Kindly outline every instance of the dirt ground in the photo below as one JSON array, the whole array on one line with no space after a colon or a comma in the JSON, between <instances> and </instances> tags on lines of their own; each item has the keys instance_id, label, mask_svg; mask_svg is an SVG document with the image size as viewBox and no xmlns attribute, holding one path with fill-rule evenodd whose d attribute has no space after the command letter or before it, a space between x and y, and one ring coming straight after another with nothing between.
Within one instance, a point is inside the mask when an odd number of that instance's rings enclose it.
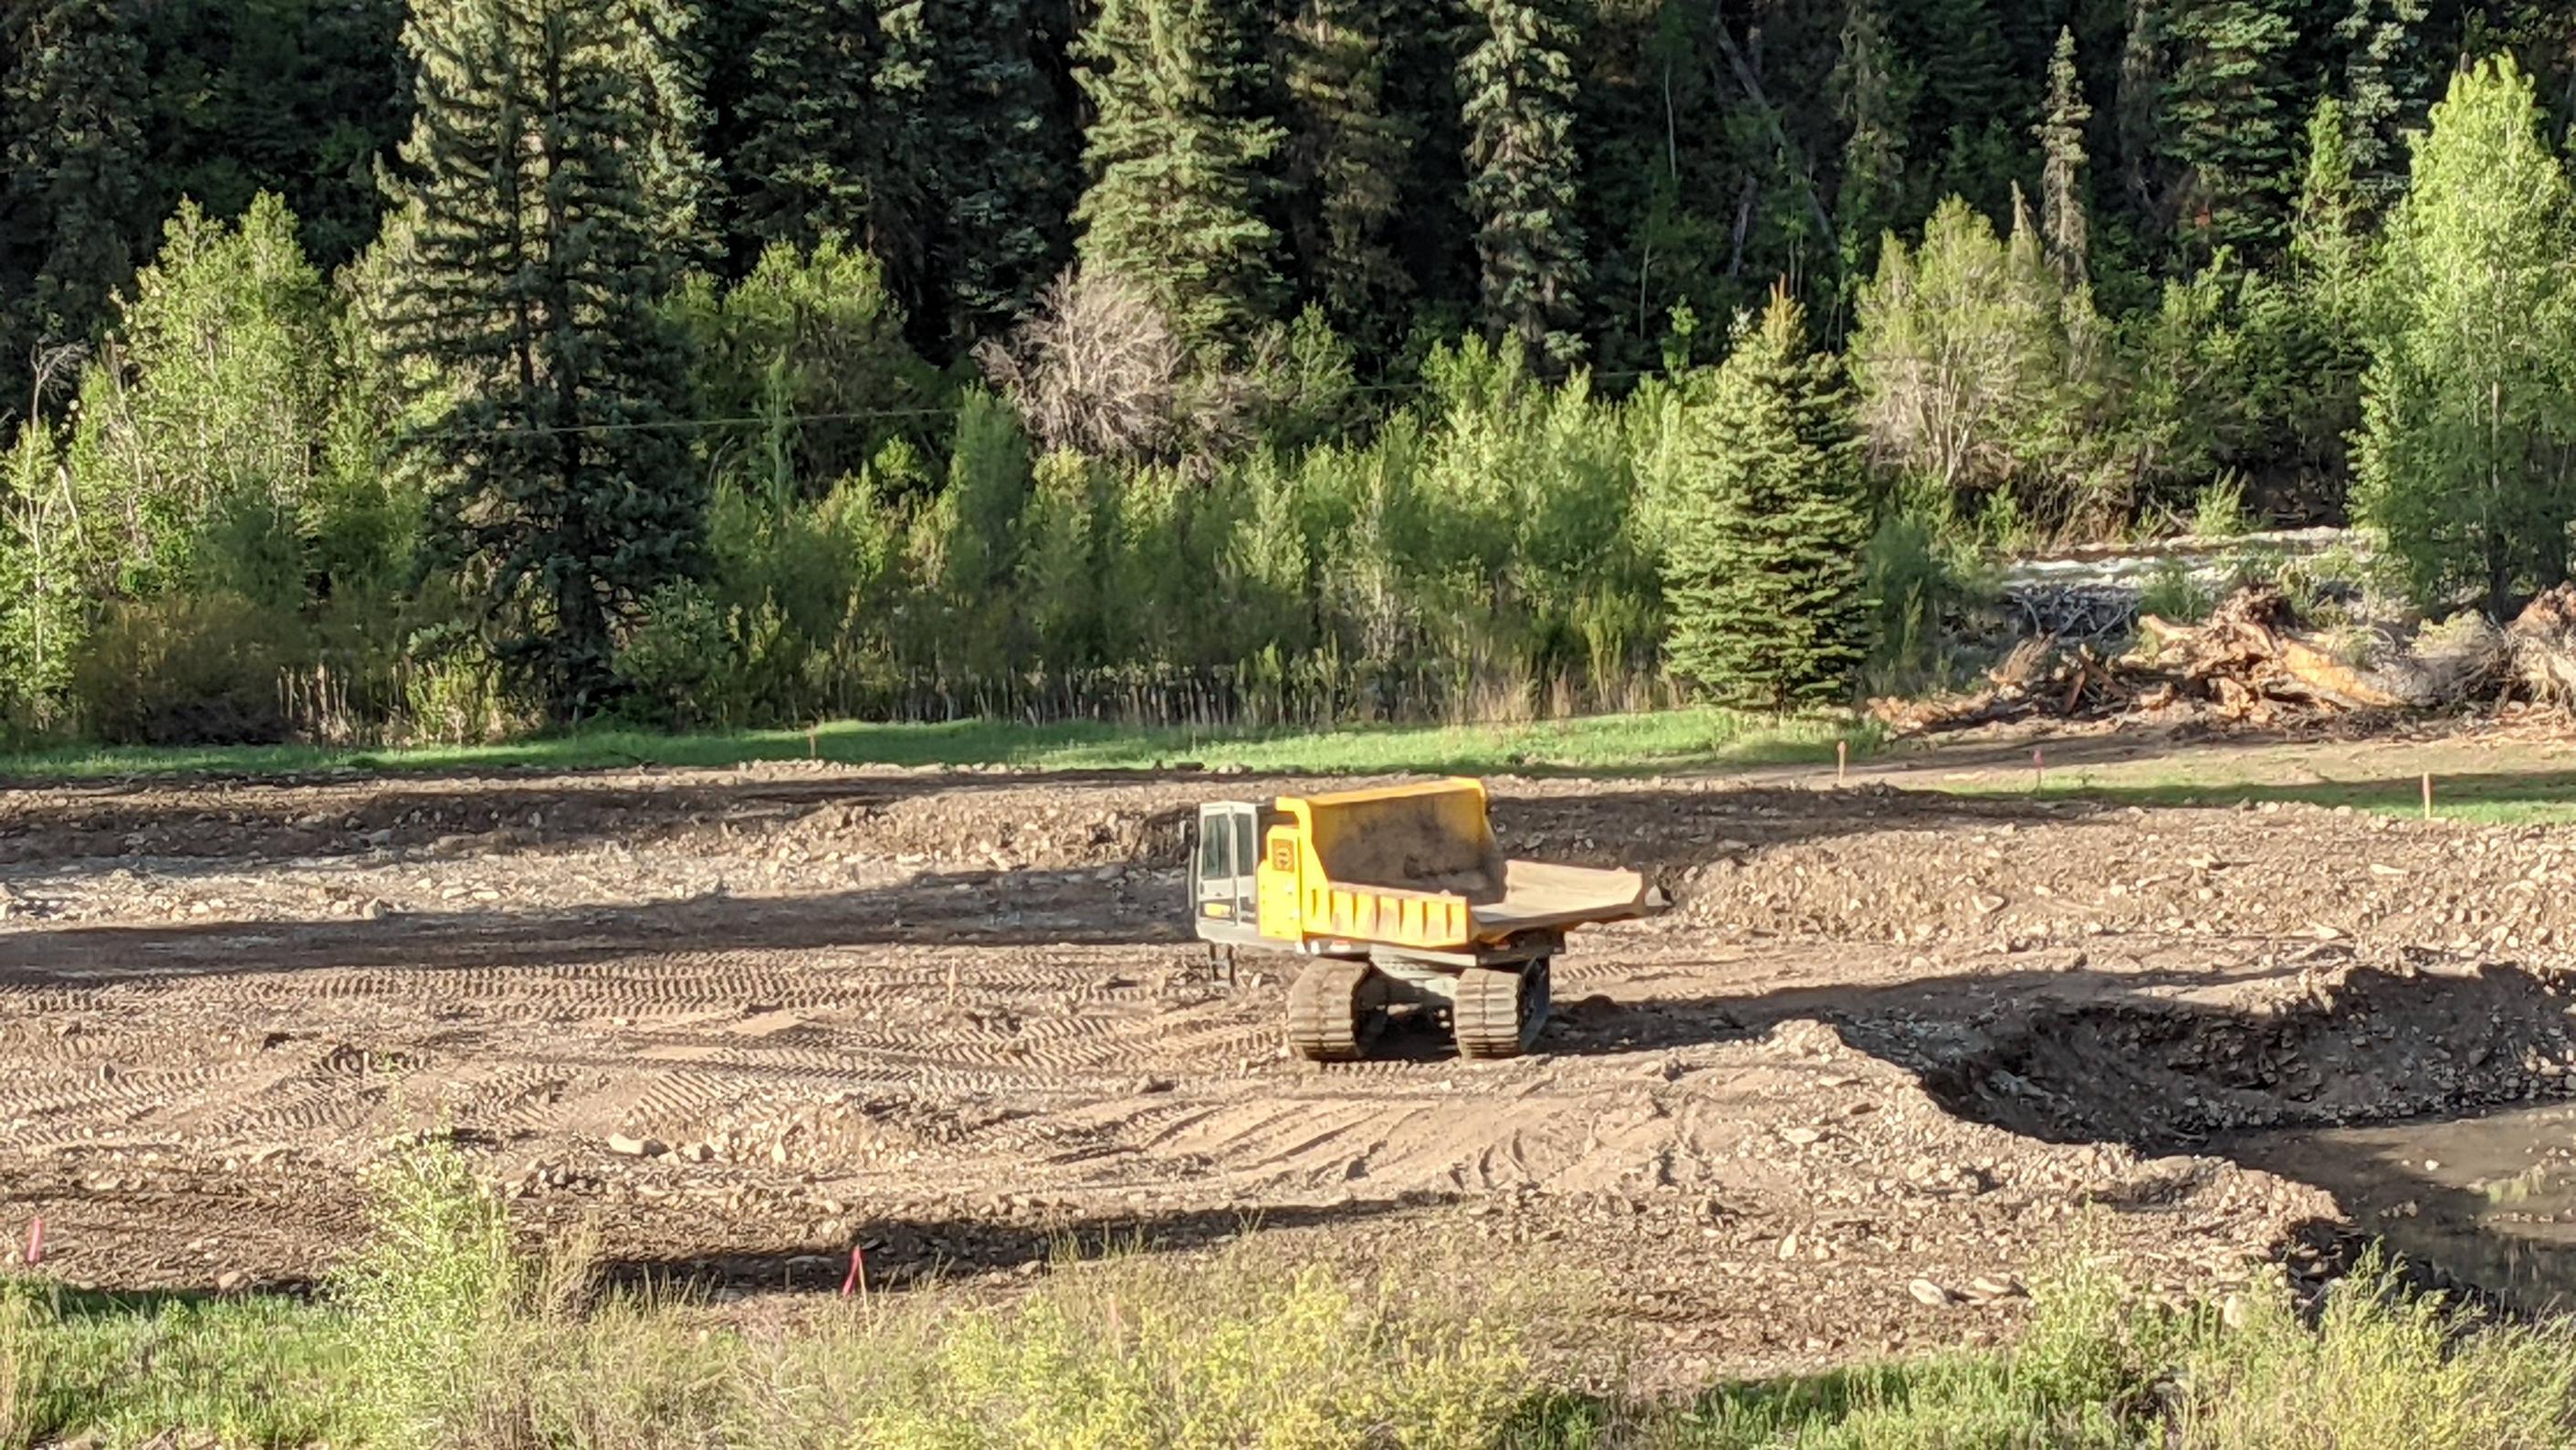
<instances>
[{"instance_id":1,"label":"dirt ground","mask_svg":"<svg viewBox=\"0 0 2576 1450\"><path fill-rule=\"evenodd\" d=\"M2382 820L2306 806L2187 810L1727 779L1495 781L1497 826L1514 854L1649 870L1677 899L1670 915L1587 934L1556 967L1560 1017L1533 1058L1469 1065L1427 1035L1397 1039L1391 1060L1329 1070L1286 1059L1279 1043L1288 965L1248 960L1241 985L1222 991L1183 932L1185 820L1200 799L1288 793L1295 780L1193 774L1084 776L767 766L736 771L81 785L0 792L0 1240L44 1217L49 1268L72 1281L128 1289L226 1290L312 1282L365 1231L365 1171L409 1134L447 1133L512 1194L534 1233L593 1223L616 1269L765 1305L839 1288L853 1244L880 1291L986 1292L1035 1274L1068 1245L1189 1253L1258 1233L1320 1258L1365 1266L1435 1238L1491 1240L1495 1274L1535 1262L1598 1281L1612 1334L1658 1379L1748 1373L2008 1336L2032 1278L2070 1248L2106 1254L2162 1293L2222 1292L2271 1263L2317 1272L2346 1237L2332 1173L2283 1178L2230 1156L2231 1134L2461 1112L2576 1090L2560 977L2576 948L2576 832Z\"/></svg>"}]
</instances>

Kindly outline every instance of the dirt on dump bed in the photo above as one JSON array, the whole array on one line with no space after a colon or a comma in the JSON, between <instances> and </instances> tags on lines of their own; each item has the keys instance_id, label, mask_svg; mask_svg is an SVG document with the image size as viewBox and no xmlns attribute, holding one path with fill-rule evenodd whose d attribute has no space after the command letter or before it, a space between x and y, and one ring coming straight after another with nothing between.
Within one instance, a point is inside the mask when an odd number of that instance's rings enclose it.
<instances>
[{"instance_id":1,"label":"dirt on dump bed","mask_svg":"<svg viewBox=\"0 0 2576 1450\"><path fill-rule=\"evenodd\" d=\"M1281 778L882 771L771 765L734 771L62 786L0 793L0 1241L43 1216L51 1273L113 1288L226 1289L311 1282L364 1234L365 1170L407 1136L445 1134L511 1196L531 1233L594 1223L616 1270L763 1298L837 1289L854 1245L885 1289L1007 1285L1069 1240L1190 1253L1254 1232L1358 1264L1432 1234L1490 1235L1497 1274L1535 1259L1598 1278L1645 1373L1674 1383L2008 1335L2033 1277L2072 1246L2109 1254L2159 1293L2218 1292L2284 1257L2312 1267L2341 1224L2332 1182L2284 1178L2231 1160L2226 1135L2254 1126L2346 1123L2562 1095L2576 1071L2558 993L2576 928L2576 835L2370 819L2313 808L2161 810L1708 780L1494 781L1496 830L1512 856L1644 870L1679 900L1671 915L1585 933L1556 967L1560 1018L1528 1059L1468 1064L1431 1035L1399 1037L1388 1061L1318 1069L1281 1050L1287 962L1251 959L1234 989L1211 981L1183 914L1186 825L1199 801L1303 789Z\"/></svg>"}]
</instances>

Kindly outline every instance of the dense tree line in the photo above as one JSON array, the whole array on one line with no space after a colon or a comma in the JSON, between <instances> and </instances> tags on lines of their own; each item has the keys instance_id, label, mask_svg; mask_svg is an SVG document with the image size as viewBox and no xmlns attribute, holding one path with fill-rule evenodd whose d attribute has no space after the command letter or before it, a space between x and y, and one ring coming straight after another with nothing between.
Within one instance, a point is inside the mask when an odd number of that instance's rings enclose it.
<instances>
[{"instance_id":1,"label":"dense tree line","mask_svg":"<svg viewBox=\"0 0 2576 1450\"><path fill-rule=\"evenodd\" d=\"M2473 591L2491 606L2565 575L2575 441L2566 136L2576 113L2576 11L2534 0L1765 0L162 0L15 0L0 11L1 694L12 726L182 735L577 717L612 708L744 721L843 710L1162 708L1316 716L1649 698L1665 686L1774 705L1841 695L1877 640L1880 676L1939 548L2139 527L2238 492L2285 516L2363 512L2427 603Z\"/></svg>"}]
</instances>

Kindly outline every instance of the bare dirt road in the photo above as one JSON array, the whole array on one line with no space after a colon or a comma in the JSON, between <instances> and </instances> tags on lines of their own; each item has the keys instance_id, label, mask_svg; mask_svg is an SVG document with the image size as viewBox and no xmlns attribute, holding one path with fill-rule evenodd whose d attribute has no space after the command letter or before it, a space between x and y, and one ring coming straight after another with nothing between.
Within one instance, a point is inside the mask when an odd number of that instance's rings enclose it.
<instances>
[{"instance_id":1,"label":"bare dirt road","mask_svg":"<svg viewBox=\"0 0 2576 1450\"><path fill-rule=\"evenodd\" d=\"M16 788L0 802L0 1238L43 1215L55 1272L104 1287L203 1289L310 1282L364 1233L364 1173L395 1140L444 1132L511 1193L532 1233L592 1223L616 1268L739 1297L836 1289L854 1243L881 1287L1008 1285L1069 1243L1188 1253L1252 1232L1331 1260L1368 1264L1428 1238L1493 1242L1495 1273L1536 1260L1598 1278L1619 1334L1674 1377L1758 1370L2008 1334L2029 1278L2072 1243L2110 1254L2143 1282L2176 1293L2222 1289L2268 1260L2310 1265L2339 1226L2332 1173L2281 1178L2229 1155L2244 1129L2360 1122L2558 1096L2575 1087L2558 980L2576 945L2576 833L2383 821L2307 807L2177 810L1699 781L1495 781L1497 825L1515 853L1648 869L1678 898L1673 914L1588 935L1557 967L1562 1016L1531 1059L1467 1065L1431 1038L1397 1040L1394 1060L1324 1070L1283 1057L1283 965L1219 991L1181 927L1183 823L1202 798L1279 794L1293 781L1192 775L1043 776L767 766L742 771Z\"/></svg>"}]
</instances>

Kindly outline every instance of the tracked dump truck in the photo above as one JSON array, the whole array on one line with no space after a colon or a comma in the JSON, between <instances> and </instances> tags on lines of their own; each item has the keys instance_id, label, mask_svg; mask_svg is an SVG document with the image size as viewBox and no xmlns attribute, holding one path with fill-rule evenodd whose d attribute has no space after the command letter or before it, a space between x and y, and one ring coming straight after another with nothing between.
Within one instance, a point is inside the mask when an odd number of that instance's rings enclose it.
<instances>
[{"instance_id":1,"label":"tracked dump truck","mask_svg":"<svg viewBox=\"0 0 2576 1450\"><path fill-rule=\"evenodd\" d=\"M1666 904L1639 873L1503 859L1490 826L1486 788L1474 779L1277 799L1269 808L1246 802L1207 803L1199 809L1192 875L1192 919L1218 973L1230 978L1237 948L1291 952L1308 959L1290 991L1288 1033L1291 1049L1311 1061L1363 1059L1394 1011L1446 1012L1459 1052L1468 1058L1509 1058L1529 1050L1549 1015L1551 962L1575 927L1649 915Z\"/></svg>"}]
</instances>

